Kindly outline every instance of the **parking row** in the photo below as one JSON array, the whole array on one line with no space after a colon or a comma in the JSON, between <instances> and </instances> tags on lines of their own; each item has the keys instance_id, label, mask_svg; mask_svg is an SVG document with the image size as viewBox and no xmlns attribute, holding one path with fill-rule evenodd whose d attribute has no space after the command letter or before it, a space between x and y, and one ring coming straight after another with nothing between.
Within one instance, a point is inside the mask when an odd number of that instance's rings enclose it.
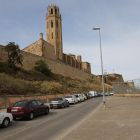
<instances>
[{"instance_id":1,"label":"parking row","mask_svg":"<svg viewBox=\"0 0 140 140\"><path fill-rule=\"evenodd\" d=\"M95 96L91 93L86 93L84 94L79 94L69 95L65 97L57 97L52 100L49 105L45 105L45 104L38 100L23 100L16 103L11 107L8 107L7 109L7 113L4 113L0 112L0 126L4 127L4 128L8 127L12 120L16 120L18 118L27 118L31 120L37 115L43 114L48 115L50 109L61 108L69 107L70 104L72 104L74 105L80 102L84 102L84 101L89 99L93 97L98 97L96 96Z\"/></svg>"}]
</instances>

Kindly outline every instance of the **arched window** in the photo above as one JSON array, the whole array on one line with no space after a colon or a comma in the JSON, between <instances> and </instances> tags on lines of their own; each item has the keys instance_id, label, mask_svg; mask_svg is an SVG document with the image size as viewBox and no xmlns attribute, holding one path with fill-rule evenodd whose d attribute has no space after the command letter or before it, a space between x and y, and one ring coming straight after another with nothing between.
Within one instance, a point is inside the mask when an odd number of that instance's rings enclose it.
<instances>
[{"instance_id":1,"label":"arched window","mask_svg":"<svg viewBox=\"0 0 140 140\"><path fill-rule=\"evenodd\" d=\"M55 14L57 14L57 9L55 9Z\"/></svg>"},{"instance_id":2,"label":"arched window","mask_svg":"<svg viewBox=\"0 0 140 140\"><path fill-rule=\"evenodd\" d=\"M58 20L56 20L56 26L58 29Z\"/></svg>"},{"instance_id":3,"label":"arched window","mask_svg":"<svg viewBox=\"0 0 140 140\"><path fill-rule=\"evenodd\" d=\"M51 28L53 28L53 21L51 19Z\"/></svg>"},{"instance_id":4,"label":"arched window","mask_svg":"<svg viewBox=\"0 0 140 140\"><path fill-rule=\"evenodd\" d=\"M53 31L52 33L52 40L53 38Z\"/></svg>"},{"instance_id":5,"label":"arched window","mask_svg":"<svg viewBox=\"0 0 140 140\"><path fill-rule=\"evenodd\" d=\"M53 9L51 7L51 14L53 14Z\"/></svg>"}]
</instances>

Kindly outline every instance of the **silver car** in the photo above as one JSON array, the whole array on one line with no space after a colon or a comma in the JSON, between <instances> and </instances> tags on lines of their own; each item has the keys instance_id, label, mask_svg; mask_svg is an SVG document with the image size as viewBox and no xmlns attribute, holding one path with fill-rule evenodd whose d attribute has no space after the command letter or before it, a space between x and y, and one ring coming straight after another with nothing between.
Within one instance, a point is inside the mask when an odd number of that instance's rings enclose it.
<instances>
[{"instance_id":1,"label":"silver car","mask_svg":"<svg viewBox=\"0 0 140 140\"><path fill-rule=\"evenodd\" d=\"M74 104L78 102L78 98L77 100L76 96L72 95L69 95L65 97L68 101L69 103Z\"/></svg>"},{"instance_id":2,"label":"silver car","mask_svg":"<svg viewBox=\"0 0 140 140\"><path fill-rule=\"evenodd\" d=\"M68 100L64 99L66 98L61 97L57 97L55 98L51 101L50 106L51 109L56 108L60 108L69 107L69 103Z\"/></svg>"}]
</instances>

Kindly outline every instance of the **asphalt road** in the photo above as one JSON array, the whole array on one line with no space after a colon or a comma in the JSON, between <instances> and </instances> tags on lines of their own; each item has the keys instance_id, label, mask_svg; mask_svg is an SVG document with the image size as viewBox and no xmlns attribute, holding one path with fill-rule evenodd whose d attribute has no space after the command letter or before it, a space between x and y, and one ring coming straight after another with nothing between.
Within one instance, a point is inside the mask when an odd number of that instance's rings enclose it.
<instances>
[{"instance_id":1,"label":"asphalt road","mask_svg":"<svg viewBox=\"0 0 140 140\"><path fill-rule=\"evenodd\" d=\"M66 136L76 128L80 127L80 125L88 119L92 114L96 112L97 108L98 109L102 102L102 97L96 97L98 98L93 98L84 102L79 103L75 105L70 105L70 106L63 109L50 109L50 111L49 115L41 115L34 118L35 119L31 121L26 119L19 119L13 122L9 127L4 129L2 128L0 128L0 140L56 140L67 139Z\"/></svg>"}]
</instances>

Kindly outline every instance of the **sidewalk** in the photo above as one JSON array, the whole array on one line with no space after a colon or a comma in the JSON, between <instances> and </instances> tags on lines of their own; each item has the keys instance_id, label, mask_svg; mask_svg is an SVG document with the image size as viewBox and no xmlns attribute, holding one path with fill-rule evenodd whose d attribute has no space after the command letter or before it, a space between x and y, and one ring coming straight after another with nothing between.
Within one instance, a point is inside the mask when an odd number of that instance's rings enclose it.
<instances>
[{"instance_id":1,"label":"sidewalk","mask_svg":"<svg viewBox=\"0 0 140 140\"><path fill-rule=\"evenodd\" d=\"M63 140L140 140L140 98L120 97L115 97L111 96L106 98L106 109L101 108L94 114L93 114L91 118L90 118L85 122L66 136Z\"/></svg>"}]
</instances>

